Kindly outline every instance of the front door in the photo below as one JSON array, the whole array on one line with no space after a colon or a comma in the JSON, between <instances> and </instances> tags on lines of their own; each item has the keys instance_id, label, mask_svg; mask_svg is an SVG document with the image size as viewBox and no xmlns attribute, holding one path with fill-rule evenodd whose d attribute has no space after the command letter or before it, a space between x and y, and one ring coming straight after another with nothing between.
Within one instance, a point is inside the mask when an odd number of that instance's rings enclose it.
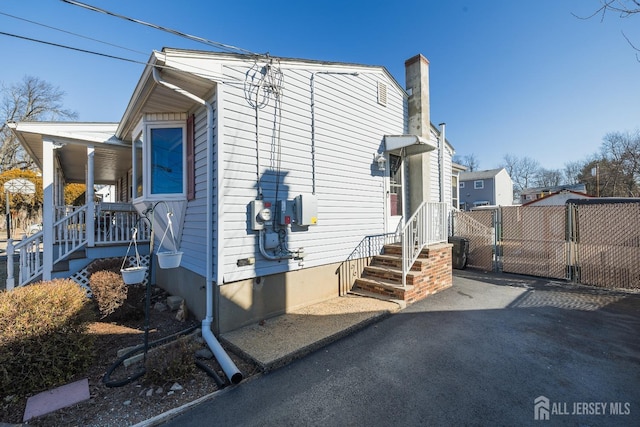
<instances>
[{"instance_id":1,"label":"front door","mask_svg":"<svg viewBox=\"0 0 640 427\"><path fill-rule=\"evenodd\" d=\"M387 232L395 232L403 216L404 208L404 203L403 176L403 166L402 157L394 154L389 154L389 183L387 203Z\"/></svg>"}]
</instances>

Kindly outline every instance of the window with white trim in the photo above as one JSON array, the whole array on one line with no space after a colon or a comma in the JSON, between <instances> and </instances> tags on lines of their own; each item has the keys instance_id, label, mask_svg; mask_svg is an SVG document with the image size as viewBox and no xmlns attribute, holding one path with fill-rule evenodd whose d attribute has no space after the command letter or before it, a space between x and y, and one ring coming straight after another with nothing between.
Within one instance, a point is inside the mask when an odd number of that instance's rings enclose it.
<instances>
[{"instance_id":1,"label":"window with white trim","mask_svg":"<svg viewBox=\"0 0 640 427\"><path fill-rule=\"evenodd\" d=\"M132 146L132 160L134 169L132 178L133 194L135 199L151 200L182 199L186 197L186 133L186 122L180 121L160 122L143 123L137 128Z\"/></svg>"},{"instance_id":2,"label":"window with white trim","mask_svg":"<svg viewBox=\"0 0 640 427\"><path fill-rule=\"evenodd\" d=\"M482 180L475 180L474 183L474 189L483 189L484 187L484 181Z\"/></svg>"}]
</instances>

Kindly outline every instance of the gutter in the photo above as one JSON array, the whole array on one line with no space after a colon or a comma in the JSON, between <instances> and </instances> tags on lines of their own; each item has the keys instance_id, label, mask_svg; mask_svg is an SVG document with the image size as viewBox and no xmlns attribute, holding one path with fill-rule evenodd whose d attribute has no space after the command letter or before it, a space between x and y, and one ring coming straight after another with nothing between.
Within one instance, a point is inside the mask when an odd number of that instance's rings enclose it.
<instances>
[{"instance_id":1,"label":"gutter","mask_svg":"<svg viewBox=\"0 0 640 427\"><path fill-rule=\"evenodd\" d=\"M207 185L206 204L207 202L206 221L206 315L202 322L202 336L208 345L225 374L232 384L237 384L242 381L243 375L222 347L212 332L211 327L213 320L213 287L215 281L215 286L221 282L222 274L221 258L222 250L222 236L223 230L220 219L218 214L218 224L216 236L218 261L216 265L215 278L213 272L213 215L212 211L213 193L213 185ZM221 186L223 172L222 163L222 150L218 144L214 160L213 146L214 140L213 136L214 110L211 103L175 85L162 80L158 69L153 66L152 71L155 82L172 90L206 107L207 113L207 182L212 183L212 167L215 159L217 167L217 177L218 187ZM221 191L217 191L217 209L219 214L221 209ZM219 101L221 95L221 87L218 83L216 92Z\"/></svg>"}]
</instances>

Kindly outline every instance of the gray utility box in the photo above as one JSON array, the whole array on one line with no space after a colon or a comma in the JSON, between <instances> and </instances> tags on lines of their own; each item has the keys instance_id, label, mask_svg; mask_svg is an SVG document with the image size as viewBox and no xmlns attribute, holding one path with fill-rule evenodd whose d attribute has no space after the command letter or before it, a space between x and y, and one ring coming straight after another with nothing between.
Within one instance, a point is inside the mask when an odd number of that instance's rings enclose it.
<instances>
[{"instance_id":1,"label":"gray utility box","mask_svg":"<svg viewBox=\"0 0 640 427\"><path fill-rule=\"evenodd\" d=\"M453 236L449 236L448 242L453 244L452 251L452 267L456 269L465 269L468 261L469 249L469 239L463 237Z\"/></svg>"}]
</instances>

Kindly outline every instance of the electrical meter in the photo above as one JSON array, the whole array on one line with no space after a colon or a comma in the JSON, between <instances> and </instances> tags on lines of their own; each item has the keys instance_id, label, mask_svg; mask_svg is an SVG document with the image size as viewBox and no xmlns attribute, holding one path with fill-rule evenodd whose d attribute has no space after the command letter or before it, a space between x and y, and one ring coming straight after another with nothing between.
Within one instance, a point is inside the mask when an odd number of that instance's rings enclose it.
<instances>
[{"instance_id":1,"label":"electrical meter","mask_svg":"<svg viewBox=\"0 0 640 427\"><path fill-rule=\"evenodd\" d=\"M259 220L263 222L267 222L271 221L272 217L272 213L270 208L268 207L264 207L264 208L260 210L257 216Z\"/></svg>"},{"instance_id":2,"label":"electrical meter","mask_svg":"<svg viewBox=\"0 0 640 427\"><path fill-rule=\"evenodd\" d=\"M264 229L265 225L271 223L272 219L272 215L271 202L267 202L262 200L255 200L250 203L249 209L251 211L249 212L251 227L251 229L255 231Z\"/></svg>"}]
</instances>

